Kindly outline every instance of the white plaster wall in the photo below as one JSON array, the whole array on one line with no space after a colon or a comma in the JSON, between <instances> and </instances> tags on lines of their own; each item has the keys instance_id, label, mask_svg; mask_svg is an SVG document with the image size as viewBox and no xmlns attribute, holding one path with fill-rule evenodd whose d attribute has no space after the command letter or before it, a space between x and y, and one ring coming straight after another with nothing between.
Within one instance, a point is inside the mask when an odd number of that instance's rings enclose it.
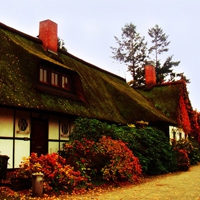
<instances>
[{"instance_id":1,"label":"white plaster wall","mask_svg":"<svg viewBox=\"0 0 200 200\"><path fill-rule=\"evenodd\" d=\"M13 110L5 108L0 108L0 136L11 137L13 137ZM0 150L1 152L1 148Z\"/></svg>"},{"instance_id":2,"label":"white plaster wall","mask_svg":"<svg viewBox=\"0 0 200 200\"><path fill-rule=\"evenodd\" d=\"M23 157L27 157L30 156L30 141L19 140L15 140L15 150L14 165L15 168L18 168L20 163L21 163Z\"/></svg>"},{"instance_id":3,"label":"white plaster wall","mask_svg":"<svg viewBox=\"0 0 200 200\"><path fill-rule=\"evenodd\" d=\"M59 120L57 116L49 116L49 134L48 138L51 139L53 139L58 140L59 138Z\"/></svg>"},{"instance_id":4,"label":"white plaster wall","mask_svg":"<svg viewBox=\"0 0 200 200\"><path fill-rule=\"evenodd\" d=\"M62 151L63 145L65 142L60 142L60 148Z\"/></svg>"},{"instance_id":5,"label":"white plaster wall","mask_svg":"<svg viewBox=\"0 0 200 200\"><path fill-rule=\"evenodd\" d=\"M11 168L13 168L13 140L9 140L5 139L7 140L3 139L5 140L0 140L0 154L3 155L7 155L9 158L8 162L8 166L6 167Z\"/></svg>"},{"instance_id":6,"label":"white plaster wall","mask_svg":"<svg viewBox=\"0 0 200 200\"><path fill-rule=\"evenodd\" d=\"M55 153L56 151L56 154L59 150L59 142L49 142L48 147L48 153Z\"/></svg>"}]
</instances>

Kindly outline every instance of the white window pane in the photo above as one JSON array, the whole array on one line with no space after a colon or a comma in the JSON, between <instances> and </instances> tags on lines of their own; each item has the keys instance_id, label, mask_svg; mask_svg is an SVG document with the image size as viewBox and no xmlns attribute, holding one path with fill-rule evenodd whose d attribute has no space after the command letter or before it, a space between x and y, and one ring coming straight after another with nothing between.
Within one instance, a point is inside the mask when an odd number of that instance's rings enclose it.
<instances>
[{"instance_id":1,"label":"white window pane","mask_svg":"<svg viewBox=\"0 0 200 200\"><path fill-rule=\"evenodd\" d=\"M44 77L43 81L46 82L47 82L47 70L43 70L44 72L43 79Z\"/></svg>"},{"instance_id":2,"label":"white window pane","mask_svg":"<svg viewBox=\"0 0 200 200\"><path fill-rule=\"evenodd\" d=\"M63 75L62 80L62 88L68 88L68 81L67 77L64 77Z\"/></svg>"},{"instance_id":3,"label":"white window pane","mask_svg":"<svg viewBox=\"0 0 200 200\"><path fill-rule=\"evenodd\" d=\"M40 68L40 81L43 81L43 69Z\"/></svg>"}]
</instances>

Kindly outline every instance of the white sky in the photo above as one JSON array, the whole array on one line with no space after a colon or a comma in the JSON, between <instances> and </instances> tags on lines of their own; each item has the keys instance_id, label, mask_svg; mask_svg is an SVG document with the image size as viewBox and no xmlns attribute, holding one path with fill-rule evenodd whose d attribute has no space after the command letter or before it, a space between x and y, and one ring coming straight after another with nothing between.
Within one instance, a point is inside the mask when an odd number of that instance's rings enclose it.
<instances>
[{"instance_id":1,"label":"white sky","mask_svg":"<svg viewBox=\"0 0 200 200\"><path fill-rule=\"evenodd\" d=\"M127 72L127 66L118 63L111 58L112 55L110 46L117 47L114 36L121 38L121 29L126 24L131 22L137 26L137 31L148 40L148 29L158 24L169 37L170 44L168 53L162 54L164 58L174 54L173 61L181 61L180 65L174 70L177 72L183 72L191 82L188 86L189 95L193 108L200 111L200 94L199 89L200 71L199 67L200 49L200 0L57 0L6 0L1 2L0 13L0 22L30 35L37 36L39 32L39 22L48 19L50 19L58 24L58 36L64 40L68 52L78 57L99 67L130 80L131 77L129 72Z\"/></svg>"}]
</instances>

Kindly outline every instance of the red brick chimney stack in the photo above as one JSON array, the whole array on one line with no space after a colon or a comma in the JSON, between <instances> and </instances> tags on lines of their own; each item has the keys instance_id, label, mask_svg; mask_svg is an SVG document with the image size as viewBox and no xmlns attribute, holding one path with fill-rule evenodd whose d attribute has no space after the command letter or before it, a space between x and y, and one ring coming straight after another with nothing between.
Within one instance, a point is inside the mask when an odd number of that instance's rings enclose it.
<instances>
[{"instance_id":1,"label":"red brick chimney stack","mask_svg":"<svg viewBox=\"0 0 200 200\"><path fill-rule=\"evenodd\" d=\"M57 53L58 47L58 43L57 28L57 24L54 22L48 19L48 20L41 21L39 25L39 39L42 40L44 49L47 50Z\"/></svg>"},{"instance_id":2,"label":"red brick chimney stack","mask_svg":"<svg viewBox=\"0 0 200 200\"><path fill-rule=\"evenodd\" d=\"M145 74L146 86L149 87L150 87L156 84L156 71L154 66L152 65L146 65L145 68Z\"/></svg>"}]
</instances>

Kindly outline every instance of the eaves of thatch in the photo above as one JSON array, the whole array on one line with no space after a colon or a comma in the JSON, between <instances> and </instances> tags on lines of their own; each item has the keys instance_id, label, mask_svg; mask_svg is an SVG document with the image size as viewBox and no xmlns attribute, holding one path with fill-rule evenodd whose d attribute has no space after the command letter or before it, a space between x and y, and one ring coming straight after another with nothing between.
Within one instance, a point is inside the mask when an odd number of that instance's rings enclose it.
<instances>
[{"instance_id":1,"label":"eaves of thatch","mask_svg":"<svg viewBox=\"0 0 200 200\"><path fill-rule=\"evenodd\" d=\"M0 24L0 36L1 40L0 53L0 106L8 106L61 113L75 116L79 116L99 119L123 124L128 123L134 123L135 121L142 120L150 122L160 122L173 123L173 121L153 106L143 95L129 87L124 79L86 62L72 55L65 51L61 50L55 55L44 50L39 39L32 37L8 27L3 24ZM79 85L83 94L83 99L67 98L56 94L52 94L39 90L35 86L36 82L37 70L42 60L59 68L63 68L76 75L80 80Z\"/></svg>"}]
</instances>

